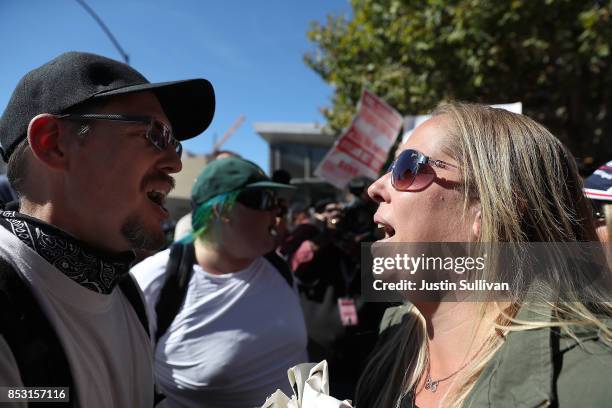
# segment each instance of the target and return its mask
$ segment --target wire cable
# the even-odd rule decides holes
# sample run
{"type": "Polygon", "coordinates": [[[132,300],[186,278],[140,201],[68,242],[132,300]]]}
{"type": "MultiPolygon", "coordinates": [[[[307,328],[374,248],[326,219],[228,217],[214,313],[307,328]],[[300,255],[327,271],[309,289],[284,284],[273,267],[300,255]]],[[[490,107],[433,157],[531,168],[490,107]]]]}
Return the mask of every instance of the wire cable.
{"type": "Polygon", "coordinates": [[[106,34],[124,59],[125,63],[129,65],[129,56],[123,49],[112,33],[97,14],[96,14],[94,10],[90,7],[82,0],[74,0],[78,3],[90,14],[106,34]]]}

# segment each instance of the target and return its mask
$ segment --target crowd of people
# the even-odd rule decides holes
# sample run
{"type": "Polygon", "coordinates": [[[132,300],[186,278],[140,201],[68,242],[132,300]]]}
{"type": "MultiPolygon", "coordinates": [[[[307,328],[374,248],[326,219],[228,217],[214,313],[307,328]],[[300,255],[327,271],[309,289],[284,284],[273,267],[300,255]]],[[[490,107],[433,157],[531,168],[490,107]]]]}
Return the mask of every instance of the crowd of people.
{"type": "MultiPolygon", "coordinates": [[[[289,396],[298,391],[287,382],[287,370],[302,362],[328,361],[330,395],[360,408],[544,406],[571,407],[605,407],[612,398],[612,306],[606,268],[590,271],[559,269],[537,281],[520,268],[513,270],[509,301],[424,301],[404,292],[404,303],[366,302],[362,293],[361,243],[370,242],[397,244],[427,242],[501,243],[607,242],[612,223],[612,161],[582,181],[570,151],[544,127],[525,116],[481,105],[456,103],[439,107],[398,149],[390,169],[377,180],[356,177],[348,186],[352,198],[320,197],[313,203],[293,202],[295,190],[286,171],[269,177],[256,164],[229,151],[219,155],[202,169],[192,188],[192,211],[177,227],[174,243],[162,251],[166,237],[161,225],[170,217],[163,203],[175,184],[171,174],[181,171],[181,142],[202,133],[211,122],[215,107],[214,87],[204,78],[153,84],[126,64],[92,54],[69,52],[24,75],[0,120],[0,151],[7,164],[0,215],[0,387],[67,387],[70,395],[58,405],[74,407],[260,407],[277,388],[289,396]],[[527,295],[518,289],[526,286],[537,289],[527,295]],[[602,285],[585,285],[584,276],[602,285]]],[[[591,252],[598,259],[611,255],[603,244],[591,252]]],[[[493,282],[499,271],[489,267],[484,276],[493,282]]],[[[30,406],[22,399],[11,403],[19,407],[30,406]]]]}

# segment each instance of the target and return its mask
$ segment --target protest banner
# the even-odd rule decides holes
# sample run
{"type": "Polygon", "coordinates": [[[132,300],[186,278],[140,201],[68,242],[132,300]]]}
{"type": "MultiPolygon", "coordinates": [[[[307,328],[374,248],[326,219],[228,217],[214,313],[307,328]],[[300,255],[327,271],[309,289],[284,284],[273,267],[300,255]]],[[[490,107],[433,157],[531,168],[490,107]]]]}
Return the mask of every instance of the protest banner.
{"type": "Polygon", "coordinates": [[[316,169],[315,174],[339,188],[343,188],[356,176],[366,176],[374,179],[378,178],[379,173],[386,160],[389,150],[395,141],[402,124],[402,116],[393,108],[370,91],[364,89],[358,107],[358,111],[349,127],[335,143],[316,169]]]}

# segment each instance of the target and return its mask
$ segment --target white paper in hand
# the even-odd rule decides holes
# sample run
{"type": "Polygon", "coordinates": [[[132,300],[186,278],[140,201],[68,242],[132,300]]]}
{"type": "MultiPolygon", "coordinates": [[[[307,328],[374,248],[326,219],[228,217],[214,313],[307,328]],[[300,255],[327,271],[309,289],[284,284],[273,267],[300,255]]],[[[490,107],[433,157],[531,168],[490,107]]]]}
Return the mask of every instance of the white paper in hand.
{"type": "Polygon", "coordinates": [[[341,401],[329,396],[328,363],[324,360],[317,364],[311,363],[300,364],[288,370],[288,377],[291,385],[294,391],[294,395],[290,398],[285,395],[282,391],[278,390],[267,399],[262,408],[352,408],[351,401],[341,401]]]}

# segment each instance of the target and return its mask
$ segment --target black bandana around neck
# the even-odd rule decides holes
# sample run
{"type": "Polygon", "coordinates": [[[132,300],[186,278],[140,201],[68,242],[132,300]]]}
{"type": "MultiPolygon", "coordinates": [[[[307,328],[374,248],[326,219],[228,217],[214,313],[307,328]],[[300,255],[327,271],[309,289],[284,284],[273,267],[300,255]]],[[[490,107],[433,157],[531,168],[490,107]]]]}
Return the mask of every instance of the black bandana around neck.
{"type": "Polygon", "coordinates": [[[15,211],[0,211],[0,224],[69,278],[86,288],[102,294],[110,294],[116,285],[129,271],[130,265],[134,260],[134,253],[130,251],[117,254],[106,254],[96,250],[79,241],[75,238],[53,226],[15,211]]]}

